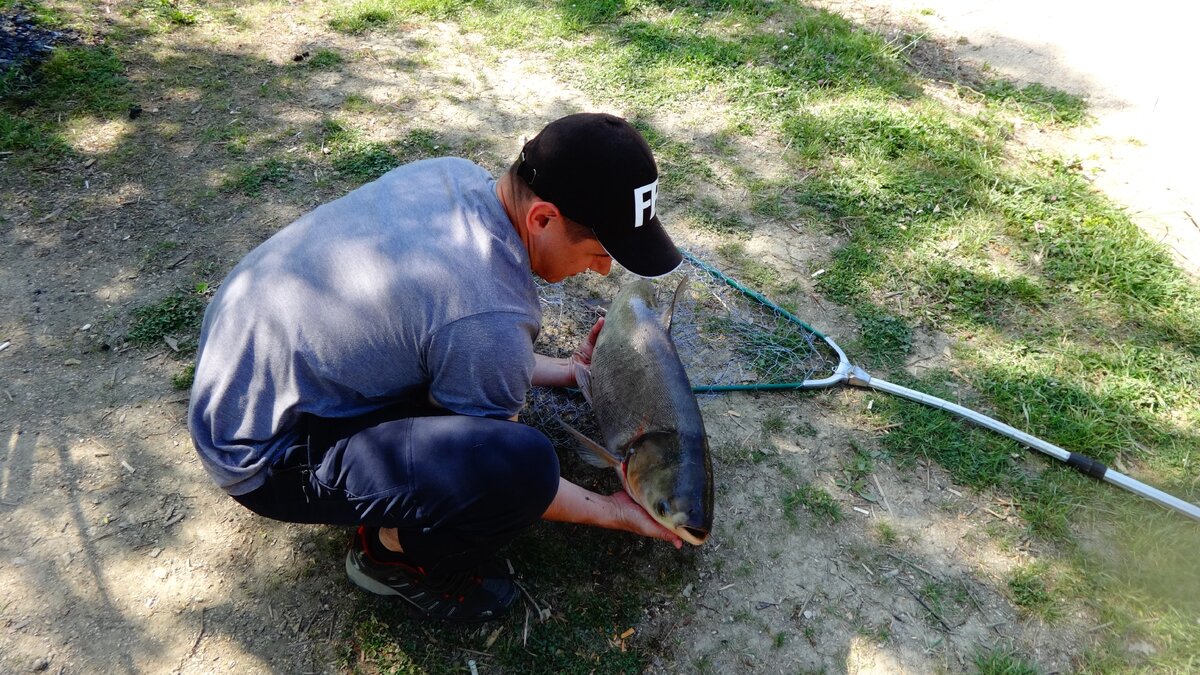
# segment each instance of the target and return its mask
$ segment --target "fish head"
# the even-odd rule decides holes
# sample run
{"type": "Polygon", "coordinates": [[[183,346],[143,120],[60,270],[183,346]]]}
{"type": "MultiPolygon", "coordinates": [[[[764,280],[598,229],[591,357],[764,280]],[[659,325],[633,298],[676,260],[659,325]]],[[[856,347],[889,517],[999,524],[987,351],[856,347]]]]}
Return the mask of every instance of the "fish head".
{"type": "Polygon", "coordinates": [[[631,497],[643,507],[651,517],[685,541],[694,545],[703,544],[711,530],[713,517],[713,482],[707,439],[701,436],[695,439],[684,438],[675,433],[648,433],[636,440],[631,447],[624,468],[624,484],[631,497]]]}

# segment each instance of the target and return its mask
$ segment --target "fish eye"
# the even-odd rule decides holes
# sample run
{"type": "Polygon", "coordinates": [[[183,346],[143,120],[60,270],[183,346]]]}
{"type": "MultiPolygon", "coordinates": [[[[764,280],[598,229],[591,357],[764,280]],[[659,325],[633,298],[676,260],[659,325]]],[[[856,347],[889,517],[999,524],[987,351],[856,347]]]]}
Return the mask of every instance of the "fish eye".
{"type": "Polygon", "coordinates": [[[655,509],[657,514],[661,517],[666,517],[669,510],[669,502],[665,499],[660,499],[655,505],[655,509]]]}

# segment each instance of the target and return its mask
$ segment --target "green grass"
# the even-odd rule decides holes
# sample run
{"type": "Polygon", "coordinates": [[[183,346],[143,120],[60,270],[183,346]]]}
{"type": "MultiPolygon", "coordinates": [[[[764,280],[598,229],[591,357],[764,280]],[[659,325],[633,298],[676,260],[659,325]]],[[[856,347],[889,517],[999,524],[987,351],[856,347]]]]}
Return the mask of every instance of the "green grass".
{"type": "MultiPolygon", "coordinates": [[[[31,158],[52,161],[68,155],[72,152],[63,135],[64,126],[73,118],[90,117],[112,118],[127,113],[132,102],[122,62],[111,48],[102,46],[59,46],[44,61],[24,68],[13,68],[0,75],[0,151],[28,153],[31,158]]],[[[57,13],[36,14],[38,23],[57,25],[57,13]]]]}
{"type": "Polygon", "coordinates": [[[1038,615],[1048,622],[1057,617],[1058,611],[1049,581],[1050,571],[1047,565],[1035,564],[1015,569],[1009,574],[1007,584],[1014,604],[1023,610],[1038,615]]]}
{"type": "Polygon", "coordinates": [[[142,347],[162,346],[167,337],[177,340],[181,353],[190,353],[195,350],[199,327],[206,305],[203,297],[195,293],[181,291],[172,294],[155,303],[137,308],[132,312],[132,322],[125,338],[132,344],[142,347]]]}
{"type": "Polygon", "coordinates": [[[195,372],[195,363],[187,365],[183,370],[173,376],[171,381],[174,388],[178,390],[189,390],[193,384],[195,372]]]}
{"type": "Polygon", "coordinates": [[[291,174],[288,167],[279,160],[272,158],[238,169],[222,183],[221,188],[226,191],[239,192],[248,196],[256,196],[260,194],[264,186],[268,184],[280,185],[291,180],[291,174]]]}
{"type": "Polygon", "coordinates": [[[785,518],[793,528],[799,525],[797,509],[801,507],[807,510],[818,520],[827,524],[833,524],[842,520],[844,516],[839,503],[825,490],[809,483],[803,483],[795,489],[783,495],[782,504],[785,518]]]}
{"type": "Polygon", "coordinates": [[[457,148],[440,139],[437,133],[426,129],[412,129],[402,138],[395,141],[370,141],[363,139],[361,133],[340,121],[331,119],[324,122],[322,132],[322,147],[328,151],[331,167],[344,178],[361,183],[374,179],[396,167],[412,161],[455,153],[457,148]]]}
{"type": "Polygon", "coordinates": [[[978,652],[973,659],[974,665],[980,675],[1039,675],[1039,670],[1027,660],[1015,649],[995,648],[978,652]]]}
{"type": "Polygon", "coordinates": [[[349,34],[359,34],[369,30],[385,28],[400,19],[417,14],[422,14],[433,17],[445,17],[464,3],[460,0],[360,0],[339,7],[329,22],[330,27],[337,31],[349,34]]]}
{"type": "Polygon", "coordinates": [[[324,69],[336,67],[344,63],[345,59],[342,54],[336,51],[327,49],[319,49],[307,59],[306,64],[308,67],[316,69],[324,69]]]}
{"type": "Polygon", "coordinates": [[[982,91],[988,102],[1003,108],[1014,110],[1029,119],[1038,122],[1068,126],[1076,126],[1082,124],[1087,120],[1086,103],[1083,98],[1037,83],[1020,86],[1004,79],[992,79],[983,85],[982,91]]]}

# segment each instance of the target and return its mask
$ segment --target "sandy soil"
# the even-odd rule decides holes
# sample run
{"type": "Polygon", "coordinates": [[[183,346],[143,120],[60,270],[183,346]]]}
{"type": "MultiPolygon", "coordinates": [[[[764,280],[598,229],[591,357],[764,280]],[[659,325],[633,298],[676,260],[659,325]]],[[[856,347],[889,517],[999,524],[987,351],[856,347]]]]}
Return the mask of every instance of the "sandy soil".
{"type": "MultiPolygon", "coordinates": [[[[184,367],[167,346],[148,352],[120,346],[129,313],[210,269],[219,276],[268,234],[329,197],[318,185],[287,200],[194,199],[219,180],[222,154],[192,133],[210,115],[242,115],[249,123],[304,124],[353,92],[400,111],[394,126],[372,130],[381,138],[401,137],[409,127],[436,128],[452,137],[485,136],[493,145],[474,159],[498,171],[544,120],[594,105],[534,60],[495,54],[449,27],[416,28],[368,43],[330,33],[320,21],[297,18],[271,24],[235,45],[224,43],[218,27],[198,27],[156,47],[165,53],[212,49],[233,67],[286,66],[293,54],[323,46],[359,55],[299,105],[274,110],[250,92],[232,92],[227,110],[197,109],[194,92],[164,88],[140,125],[118,122],[78,132],[71,139],[82,152],[109,159],[131,149],[152,160],[136,167],[109,160],[57,174],[0,178],[0,219],[6,224],[0,266],[0,369],[0,672],[322,672],[335,669],[354,592],[340,573],[340,531],[290,526],[254,518],[212,487],[193,456],[183,420],[186,398],[169,380],[184,367]],[[427,68],[405,70],[388,64],[425,54],[427,68]]],[[[838,389],[814,395],[708,398],[702,404],[716,454],[721,518],[699,564],[705,571],[683,600],[689,612],[664,616],[649,609],[637,635],[670,635],[679,648],[654,662],[657,672],[686,672],[705,666],[716,672],[960,672],[980,648],[1014,645],[1047,670],[1068,670],[1098,621],[1084,608],[1069,608],[1054,629],[1016,611],[1005,594],[1005,573],[1039,555],[1002,499],[955,486],[936,465],[903,470],[877,463],[874,481],[857,493],[837,486],[857,442],[868,446],[877,433],[861,415],[872,395],[838,389]],[[802,516],[797,526],[783,526],[778,495],[804,481],[827,488],[849,517],[835,528],[802,516]],[[922,605],[922,589],[931,584],[954,590],[936,618],[922,605]],[[812,433],[771,435],[761,430],[771,410],[812,433]],[[881,547],[880,522],[897,532],[897,543],[881,547]],[[737,449],[752,446],[767,459],[755,462],[737,449]]],[[[826,235],[799,235],[781,224],[761,227],[745,247],[809,286],[811,265],[839,243],[826,235]]],[[[958,14],[914,14],[864,1],[836,4],[870,23],[929,21],[954,42],[959,30],[985,57],[986,44],[958,14]]],[[[1117,176],[1121,167],[1101,160],[1144,149],[1122,134],[1090,139],[1111,150],[1097,155],[1098,181],[1117,176]]],[[[851,334],[853,326],[815,298],[802,312],[832,334],[851,334]]],[[[921,334],[912,367],[936,366],[948,358],[942,336],[921,334]]],[[[655,119],[681,141],[703,132],[702,112],[694,119],[655,119]]],[[[749,139],[740,150],[748,165],[777,154],[761,140],[749,139]]],[[[1193,207],[1167,205],[1145,213],[1178,213],[1193,207]]],[[[132,76],[153,83],[155,73],[142,70],[132,76]]],[[[1024,77],[1044,70],[1029,61],[1024,77]]]]}

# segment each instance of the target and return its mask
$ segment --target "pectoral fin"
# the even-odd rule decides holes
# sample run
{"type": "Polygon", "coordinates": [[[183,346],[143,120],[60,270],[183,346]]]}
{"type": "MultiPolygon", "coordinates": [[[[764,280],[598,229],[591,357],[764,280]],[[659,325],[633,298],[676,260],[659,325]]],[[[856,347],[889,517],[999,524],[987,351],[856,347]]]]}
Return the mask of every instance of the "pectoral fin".
{"type": "Polygon", "coordinates": [[[572,427],[560,419],[556,418],[560,425],[580,443],[579,456],[587,463],[599,468],[617,467],[621,464],[621,460],[612,455],[608,450],[572,427]]]}
{"type": "Polygon", "coordinates": [[[577,385],[590,405],[592,404],[591,386],[590,369],[576,361],[572,360],[573,369],[577,385]]]}
{"type": "Polygon", "coordinates": [[[688,279],[685,275],[680,281],[676,289],[673,294],[670,304],[664,308],[660,321],[665,332],[670,335],[674,310],[687,285],[688,279]]]}

